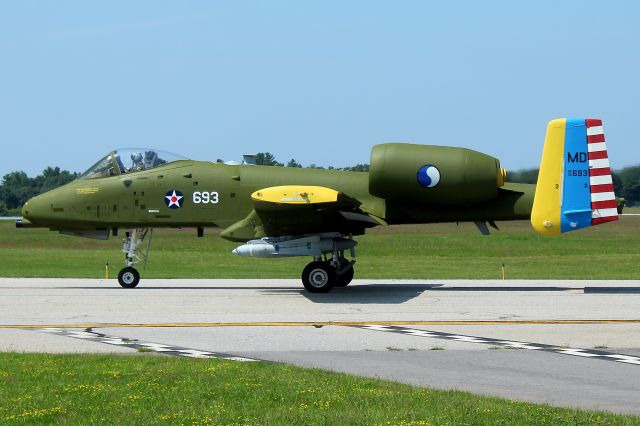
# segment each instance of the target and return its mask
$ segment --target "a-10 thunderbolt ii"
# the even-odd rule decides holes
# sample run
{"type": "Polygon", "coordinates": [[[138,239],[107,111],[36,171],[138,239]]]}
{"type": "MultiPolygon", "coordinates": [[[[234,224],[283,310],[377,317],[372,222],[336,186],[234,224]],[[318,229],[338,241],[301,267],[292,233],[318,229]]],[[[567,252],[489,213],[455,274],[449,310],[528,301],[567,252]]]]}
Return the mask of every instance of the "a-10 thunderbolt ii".
{"type": "Polygon", "coordinates": [[[126,267],[119,272],[118,281],[122,287],[131,288],[138,284],[140,277],[133,265],[146,260],[152,228],[193,227],[201,237],[206,227],[222,227],[221,238],[243,243],[232,252],[241,256],[272,258],[305,255],[313,260],[302,270],[302,283],[309,292],[328,292],[334,287],[347,286],[354,276],[356,236],[363,235],[368,227],[395,224],[472,221],[484,233],[498,221],[530,219],[534,230],[545,235],[553,235],[618,219],[616,203],[601,121],[590,119],[558,119],[549,122],[537,185],[507,183],[505,171],[496,158],[465,148],[394,143],[377,145],[372,148],[369,172],[357,172],[248,165],[234,165],[190,160],[152,149],[117,150],[109,153],[73,182],[33,198],[25,204],[22,212],[24,219],[18,226],[46,227],[64,234],[100,239],[106,239],[124,229],[123,249],[126,267]]]}

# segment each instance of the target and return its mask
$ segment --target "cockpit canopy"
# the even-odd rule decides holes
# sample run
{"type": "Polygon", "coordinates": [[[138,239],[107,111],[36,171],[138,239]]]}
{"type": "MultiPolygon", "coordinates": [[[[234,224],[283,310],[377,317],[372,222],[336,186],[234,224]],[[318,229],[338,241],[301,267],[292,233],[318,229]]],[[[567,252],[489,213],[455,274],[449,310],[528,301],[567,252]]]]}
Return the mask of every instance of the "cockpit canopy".
{"type": "Polygon", "coordinates": [[[79,177],[79,179],[90,179],[99,178],[131,173],[155,168],[165,164],[180,160],[187,160],[187,158],[174,154],[163,151],[144,148],[127,148],[115,150],[111,152],[97,162],[79,177]]]}

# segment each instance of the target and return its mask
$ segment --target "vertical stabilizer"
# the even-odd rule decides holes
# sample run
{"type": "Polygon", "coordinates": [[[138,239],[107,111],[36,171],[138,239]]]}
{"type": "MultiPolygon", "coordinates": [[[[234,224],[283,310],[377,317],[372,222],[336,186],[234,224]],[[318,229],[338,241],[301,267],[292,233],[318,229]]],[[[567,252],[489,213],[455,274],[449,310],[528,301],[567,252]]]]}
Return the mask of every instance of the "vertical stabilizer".
{"type": "Polygon", "coordinates": [[[618,214],[611,173],[601,120],[593,119],[555,119],[548,124],[531,217],[532,226],[539,233],[545,235],[554,235],[603,223],[618,220],[618,214]]]}

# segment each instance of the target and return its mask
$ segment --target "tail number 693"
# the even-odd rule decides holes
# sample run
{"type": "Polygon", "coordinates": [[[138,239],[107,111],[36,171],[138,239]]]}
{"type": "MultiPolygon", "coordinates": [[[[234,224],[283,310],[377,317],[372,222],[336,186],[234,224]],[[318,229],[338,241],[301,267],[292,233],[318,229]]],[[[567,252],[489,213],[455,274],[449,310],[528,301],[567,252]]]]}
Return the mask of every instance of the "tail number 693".
{"type": "Polygon", "coordinates": [[[197,191],[193,193],[193,204],[217,204],[219,201],[219,196],[218,192],[203,192],[197,191]]]}

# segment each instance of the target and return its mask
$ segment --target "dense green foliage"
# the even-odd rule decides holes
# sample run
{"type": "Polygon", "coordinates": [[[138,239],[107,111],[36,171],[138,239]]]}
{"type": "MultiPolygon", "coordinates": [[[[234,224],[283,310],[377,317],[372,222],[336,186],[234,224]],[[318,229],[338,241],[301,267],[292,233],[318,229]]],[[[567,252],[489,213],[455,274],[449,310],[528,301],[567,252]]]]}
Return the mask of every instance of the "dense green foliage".
{"type": "MultiPolygon", "coordinates": [[[[277,161],[274,155],[268,152],[263,153],[261,152],[256,155],[256,164],[258,165],[273,166],[284,166],[284,164],[277,161]]],[[[295,163],[295,160],[291,159],[290,164],[291,162],[295,163]]],[[[293,166],[296,167],[298,166],[293,166]]]]}
{"type": "Polygon", "coordinates": [[[614,172],[614,185],[618,196],[625,198],[627,205],[640,205],[640,165],[637,166],[627,167],[621,170],[614,172]]]}
{"type": "Polygon", "coordinates": [[[638,424],[638,418],[601,412],[560,408],[483,396],[457,391],[443,391],[409,386],[377,379],[357,377],[314,369],[303,369],[275,363],[242,363],[212,359],[190,359],[153,355],[128,356],[108,355],[65,355],[0,353],[0,424],[156,424],[211,425],[307,424],[311,425],[340,424],[385,425],[500,425],[523,424],[529,425],[586,424],[601,425],[638,424]]]}
{"type": "Polygon", "coordinates": [[[536,169],[526,169],[515,171],[508,171],[507,176],[507,182],[520,183],[535,184],[537,181],[539,169],[535,168],[536,169]]]}
{"type": "Polygon", "coordinates": [[[25,172],[21,171],[12,172],[4,176],[0,185],[0,216],[13,215],[19,215],[22,206],[29,198],[65,184],[77,178],[78,174],[66,171],[62,171],[57,167],[48,167],[39,175],[34,178],[28,177],[25,172]]]}
{"type": "MultiPolygon", "coordinates": [[[[277,160],[274,155],[268,152],[263,153],[258,153],[256,156],[256,164],[270,166],[286,166],[277,160]]],[[[369,171],[369,164],[358,164],[354,166],[338,167],[330,166],[326,167],[327,170],[333,170],[354,171],[365,172],[369,171]]],[[[291,167],[302,168],[304,167],[316,169],[324,169],[326,168],[315,164],[311,164],[308,166],[304,166],[292,158],[291,160],[287,162],[286,167],[291,167]]]]}

